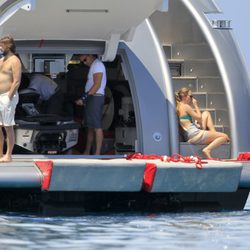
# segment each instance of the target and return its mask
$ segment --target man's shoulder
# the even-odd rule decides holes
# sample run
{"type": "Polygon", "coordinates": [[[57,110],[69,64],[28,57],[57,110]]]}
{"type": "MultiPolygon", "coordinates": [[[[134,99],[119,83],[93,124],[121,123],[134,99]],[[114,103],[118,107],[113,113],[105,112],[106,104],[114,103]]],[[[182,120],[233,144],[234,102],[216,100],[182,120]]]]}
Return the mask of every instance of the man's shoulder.
{"type": "Polygon", "coordinates": [[[95,65],[103,65],[104,67],[104,64],[101,60],[97,58],[94,62],[95,65]]]}
{"type": "Polygon", "coordinates": [[[19,58],[15,55],[14,55],[10,57],[8,61],[9,62],[12,64],[19,65],[21,65],[21,62],[19,58]]]}
{"type": "Polygon", "coordinates": [[[98,69],[103,69],[104,71],[105,68],[104,63],[100,60],[98,59],[97,58],[94,62],[93,68],[98,69]]]}
{"type": "Polygon", "coordinates": [[[21,63],[19,58],[17,57],[19,56],[13,55],[14,56],[10,57],[10,60],[15,61],[19,63],[21,63]]]}

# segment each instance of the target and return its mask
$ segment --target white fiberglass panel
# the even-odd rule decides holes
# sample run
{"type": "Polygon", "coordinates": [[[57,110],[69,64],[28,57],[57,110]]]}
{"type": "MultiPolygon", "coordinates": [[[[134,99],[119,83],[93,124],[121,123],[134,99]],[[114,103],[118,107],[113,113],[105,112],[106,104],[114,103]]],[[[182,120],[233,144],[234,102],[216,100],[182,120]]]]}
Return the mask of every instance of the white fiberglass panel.
{"type": "MultiPolygon", "coordinates": [[[[112,34],[123,34],[139,24],[147,17],[153,13],[156,9],[160,8],[162,1],[160,0],[128,0],[124,1],[118,0],[70,0],[72,1],[64,0],[37,0],[33,11],[28,12],[22,9],[19,10],[2,25],[1,30],[2,35],[5,34],[10,34],[16,39],[34,40],[41,39],[52,39],[56,40],[58,39],[73,40],[71,39],[109,40],[112,34]]],[[[10,6],[3,9],[3,6],[0,6],[2,8],[1,15],[5,13],[10,6]]],[[[21,1],[12,1],[12,5],[21,1]]]]}

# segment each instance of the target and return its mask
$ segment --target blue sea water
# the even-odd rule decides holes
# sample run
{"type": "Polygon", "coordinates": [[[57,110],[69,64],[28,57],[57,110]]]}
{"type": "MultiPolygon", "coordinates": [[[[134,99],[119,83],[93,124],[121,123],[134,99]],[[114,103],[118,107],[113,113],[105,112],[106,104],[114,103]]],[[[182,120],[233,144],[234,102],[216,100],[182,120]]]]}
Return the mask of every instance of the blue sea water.
{"type": "Polygon", "coordinates": [[[200,249],[204,250],[217,249],[223,250],[238,249],[250,249],[250,200],[249,198],[244,211],[209,213],[172,213],[150,214],[90,214],[79,217],[39,217],[32,215],[26,215],[14,213],[0,213],[0,249],[77,249],[89,249],[93,250],[106,249],[127,249],[131,250],[136,249],[200,249]]]}

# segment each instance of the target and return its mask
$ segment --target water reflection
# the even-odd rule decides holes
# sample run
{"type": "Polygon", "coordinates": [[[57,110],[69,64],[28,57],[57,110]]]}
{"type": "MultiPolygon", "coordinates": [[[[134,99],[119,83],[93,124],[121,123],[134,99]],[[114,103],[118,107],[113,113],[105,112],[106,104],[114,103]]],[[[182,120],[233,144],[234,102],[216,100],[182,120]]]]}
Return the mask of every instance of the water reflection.
{"type": "Polygon", "coordinates": [[[246,249],[250,249],[250,243],[248,242],[250,225],[250,211],[247,206],[245,211],[212,213],[152,214],[90,214],[80,217],[38,217],[34,215],[25,215],[9,213],[0,214],[0,243],[1,249],[92,249],[180,249],[246,249]]]}

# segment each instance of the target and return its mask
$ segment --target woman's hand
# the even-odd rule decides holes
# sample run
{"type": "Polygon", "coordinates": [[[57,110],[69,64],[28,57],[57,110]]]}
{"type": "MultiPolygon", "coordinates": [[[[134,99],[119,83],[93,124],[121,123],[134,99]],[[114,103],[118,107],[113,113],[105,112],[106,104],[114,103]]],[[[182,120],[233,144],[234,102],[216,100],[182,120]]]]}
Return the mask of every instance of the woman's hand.
{"type": "Polygon", "coordinates": [[[195,106],[197,106],[197,100],[194,98],[192,98],[192,104],[195,106]]]}

